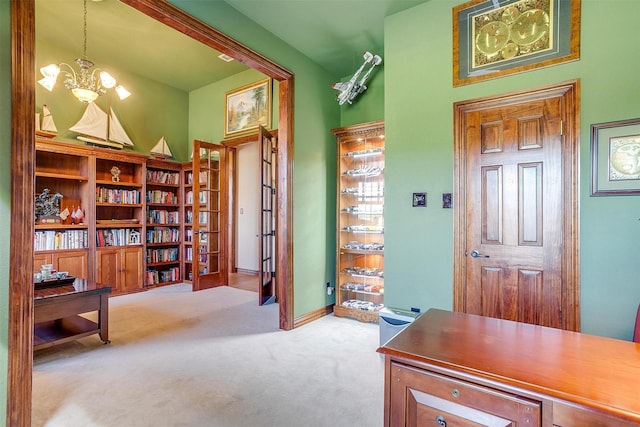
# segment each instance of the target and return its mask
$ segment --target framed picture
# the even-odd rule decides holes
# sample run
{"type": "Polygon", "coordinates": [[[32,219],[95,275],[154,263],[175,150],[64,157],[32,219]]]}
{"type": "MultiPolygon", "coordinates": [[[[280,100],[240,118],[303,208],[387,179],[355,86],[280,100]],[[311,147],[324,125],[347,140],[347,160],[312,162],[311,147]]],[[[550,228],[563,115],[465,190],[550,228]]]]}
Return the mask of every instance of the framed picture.
{"type": "Polygon", "coordinates": [[[272,86],[271,79],[266,79],[244,86],[226,93],[225,97],[224,138],[246,134],[256,129],[260,126],[271,129],[271,98],[272,86]]]}
{"type": "Polygon", "coordinates": [[[591,196],[626,195],[640,195],[640,119],[625,120],[591,125],[591,163],[592,169],[591,196]]]}
{"type": "Polygon", "coordinates": [[[412,206],[415,207],[426,207],[427,205],[427,193],[413,193],[413,199],[412,206]]]}
{"type": "Polygon", "coordinates": [[[581,0],[473,0],[453,8],[453,86],[455,87],[579,59],[580,53],[580,16],[581,0]]]}

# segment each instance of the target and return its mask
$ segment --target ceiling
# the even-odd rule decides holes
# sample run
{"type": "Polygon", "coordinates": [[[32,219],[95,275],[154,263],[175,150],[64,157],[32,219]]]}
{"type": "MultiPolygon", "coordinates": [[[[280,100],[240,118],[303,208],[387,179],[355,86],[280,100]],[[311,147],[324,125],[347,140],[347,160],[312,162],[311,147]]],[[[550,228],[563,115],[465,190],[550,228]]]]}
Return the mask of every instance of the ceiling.
{"type": "MultiPolygon", "coordinates": [[[[219,53],[116,0],[87,1],[87,57],[103,69],[108,64],[177,88],[187,92],[245,70],[246,66],[235,61],[228,63],[218,58],[219,53]]],[[[384,17],[422,3],[428,0],[224,0],[231,6],[307,56],[337,78],[349,75],[361,64],[363,51],[368,50],[383,56],[383,38],[384,17]]],[[[63,47],[82,56],[83,42],[83,2],[79,0],[36,0],[36,36],[55,46],[63,47]]],[[[69,63],[75,58],[58,59],[69,63]]]]}

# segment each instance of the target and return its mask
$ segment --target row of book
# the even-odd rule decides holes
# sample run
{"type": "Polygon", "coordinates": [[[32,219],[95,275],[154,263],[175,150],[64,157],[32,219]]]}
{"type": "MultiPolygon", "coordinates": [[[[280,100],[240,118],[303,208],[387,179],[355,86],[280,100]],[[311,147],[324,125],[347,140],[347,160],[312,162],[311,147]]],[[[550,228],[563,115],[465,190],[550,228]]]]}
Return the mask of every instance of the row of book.
{"type": "Polygon", "coordinates": [[[164,184],[179,184],[179,172],[171,172],[156,170],[151,170],[147,169],[147,182],[157,183],[164,184]]]}
{"type": "Polygon", "coordinates": [[[147,263],[153,263],[168,262],[177,261],[179,258],[179,252],[178,248],[159,248],[155,249],[146,249],[146,255],[147,263]]]}
{"type": "Polygon", "coordinates": [[[147,203],[152,203],[173,204],[178,204],[178,197],[176,193],[159,190],[150,190],[146,192],[146,199],[147,203]]]}
{"type": "Polygon", "coordinates": [[[179,212],[175,211],[159,210],[148,210],[147,215],[147,224],[179,224],[179,212]]]}
{"type": "Polygon", "coordinates": [[[179,228],[163,227],[155,227],[147,230],[147,243],[174,243],[179,242],[180,238],[179,228]]]}
{"type": "Polygon", "coordinates": [[[126,204],[140,204],[140,191],[136,190],[129,190],[106,187],[96,186],[96,203],[103,203],[126,204]]]}
{"type": "MultiPolygon", "coordinates": [[[[208,172],[206,171],[200,171],[199,174],[199,182],[202,183],[206,183],[208,180],[208,172]]],[[[191,185],[192,183],[193,185],[193,173],[189,172],[187,176],[187,184],[191,185]]]]}
{"type": "Polygon", "coordinates": [[[133,229],[125,228],[127,229],[99,229],[96,233],[96,244],[98,247],[115,246],[123,246],[140,244],[140,232],[133,229]]]}
{"type": "Polygon", "coordinates": [[[36,231],[34,234],[34,250],[37,251],[53,250],[74,249],[82,249],[88,247],[88,237],[87,230],[69,230],[63,231],[47,230],[45,231],[36,231]]]}
{"type": "Polygon", "coordinates": [[[148,269],[146,273],[147,284],[152,285],[156,284],[176,281],[180,280],[180,271],[179,267],[173,267],[166,270],[162,270],[148,269]]]}

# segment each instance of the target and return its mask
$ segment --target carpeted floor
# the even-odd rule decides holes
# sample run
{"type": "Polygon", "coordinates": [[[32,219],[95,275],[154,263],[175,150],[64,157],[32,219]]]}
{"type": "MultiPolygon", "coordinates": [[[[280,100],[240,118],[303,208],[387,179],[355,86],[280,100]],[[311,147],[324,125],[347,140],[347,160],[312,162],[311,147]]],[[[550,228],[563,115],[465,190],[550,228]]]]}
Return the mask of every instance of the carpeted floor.
{"type": "Polygon", "coordinates": [[[37,352],[34,356],[33,383],[33,426],[203,426],[360,427],[381,426],[383,422],[383,359],[376,351],[379,339],[378,326],[332,316],[327,316],[291,331],[278,330],[278,305],[258,307],[256,293],[228,287],[223,287],[193,293],[189,285],[172,285],[142,293],[110,298],[110,345],[102,345],[97,336],[84,338],[75,342],[37,352]]]}

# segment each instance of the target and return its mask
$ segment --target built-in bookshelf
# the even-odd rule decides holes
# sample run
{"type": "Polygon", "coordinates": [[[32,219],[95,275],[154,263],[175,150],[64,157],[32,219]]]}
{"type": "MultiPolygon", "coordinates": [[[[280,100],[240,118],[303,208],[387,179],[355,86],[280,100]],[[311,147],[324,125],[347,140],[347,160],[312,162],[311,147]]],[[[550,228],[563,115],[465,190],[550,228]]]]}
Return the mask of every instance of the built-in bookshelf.
{"type": "Polygon", "coordinates": [[[184,219],[183,230],[183,244],[182,246],[184,281],[190,283],[193,279],[193,204],[194,200],[193,187],[193,178],[192,163],[185,163],[182,170],[183,182],[183,208],[182,210],[184,219]]]}
{"type": "MultiPolygon", "coordinates": [[[[65,146],[42,140],[36,140],[35,193],[34,270],[38,272],[43,264],[52,264],[54,270],[68,272],[71,276],[88,279],[90,271],[88,258],[90,243],[87,210],[93,203],[91,184],[90,184],[92,152],[84,147],[72,151],[65,149],[65,146]]],[[[89,215],[93,212],[89,208],[89,215]]]]}
{"type": "Polygon", "coordinates": [[[149,159],[147,163],[146,178],[146,219],[145,254],[146,268],[145,279],[147,286],[157,286],[180,282],[183,278],[182,274],[180,250],[182,245],[181,199],[181,179],[182,167],[180,163],[156,159],[149,159]]]}

